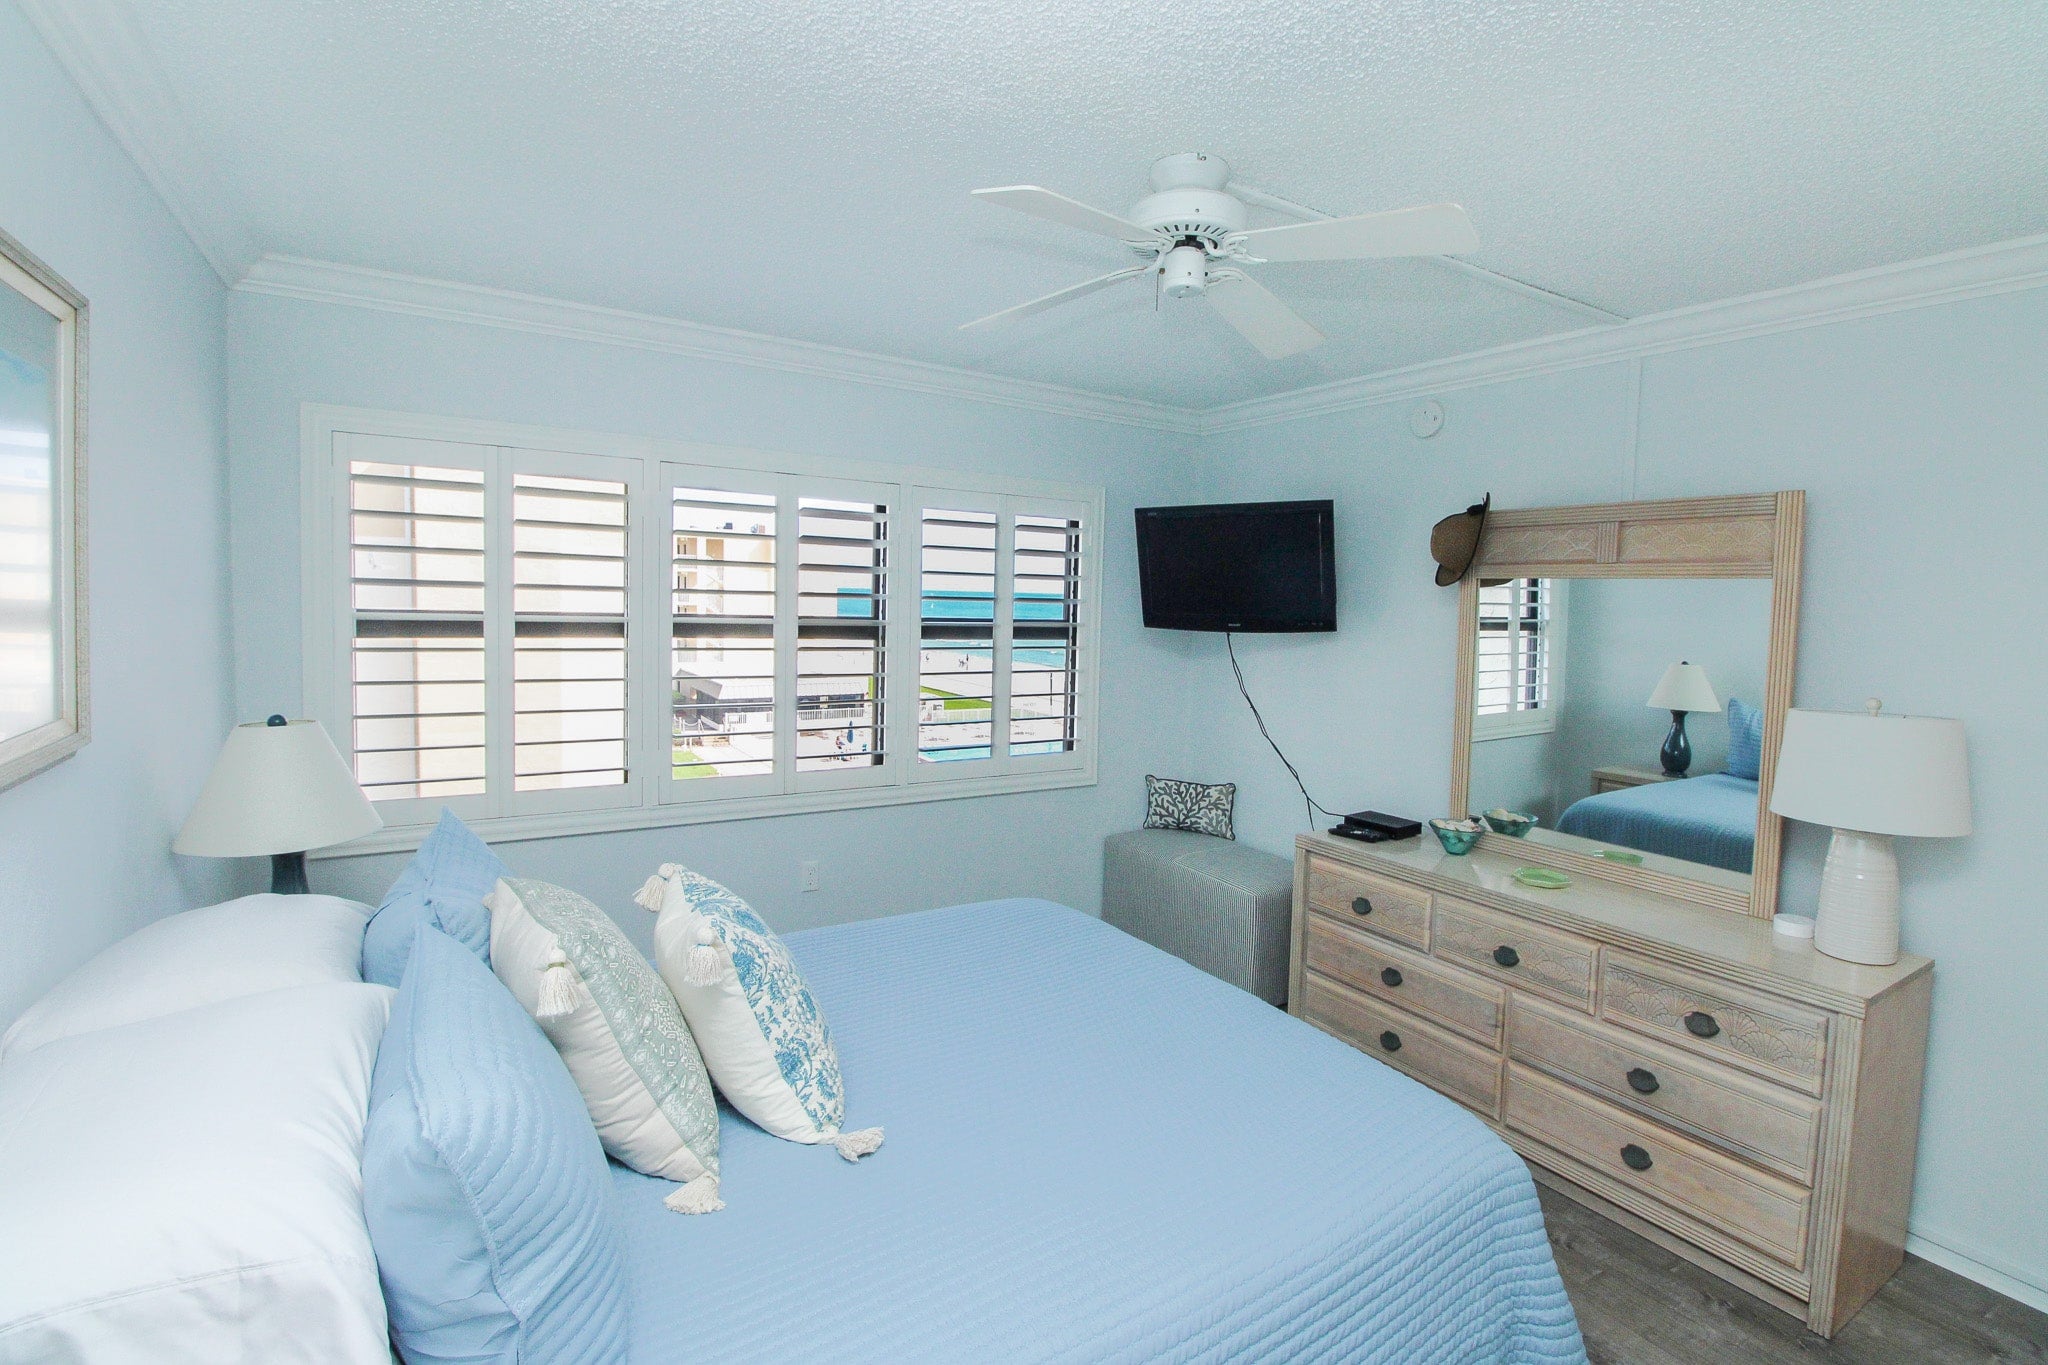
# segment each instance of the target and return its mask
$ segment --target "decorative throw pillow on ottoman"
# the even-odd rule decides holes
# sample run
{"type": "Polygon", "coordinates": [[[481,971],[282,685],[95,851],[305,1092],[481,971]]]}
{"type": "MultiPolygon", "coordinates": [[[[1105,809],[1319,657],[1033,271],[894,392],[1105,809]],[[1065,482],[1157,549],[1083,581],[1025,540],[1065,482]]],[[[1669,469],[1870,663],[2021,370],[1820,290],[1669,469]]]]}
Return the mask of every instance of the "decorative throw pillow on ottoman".
{"type": "Polygon", "coordinates": [[[1144,828],[1184,830],[1234,841],[1233,818],[1235,784],[1207,784],[1153,776],[1147,774],[1147,806],[1144,828]]]}
{"type": "Polygon", "coordinates": [[[840,1065],[823,1017],[784,945],[746,903],[727,888],[680,865],[667,864],[642,887],[638,903],[659,915],[655,933],[657,965],[686,1017],[720,1092],[742,1114],[777,1137],[810,1144],[830,1143],[849,1161],[872,1152],[882,1143],[882,1128],[842,1133],[845,1104],[840,1065]]]}
{"type": "Polygon", "coordinates": [[[489,900],[491,968],[553,1042],[581,1092],[606,1152],[636,1171],[684,1183],[666,1202],[677,1212],[701,1213],[719,1210],[717,1106],[701,1054],[670,990],[620,928],[600,908],[573,892],[541,881],[501,879],[489,900]]]}

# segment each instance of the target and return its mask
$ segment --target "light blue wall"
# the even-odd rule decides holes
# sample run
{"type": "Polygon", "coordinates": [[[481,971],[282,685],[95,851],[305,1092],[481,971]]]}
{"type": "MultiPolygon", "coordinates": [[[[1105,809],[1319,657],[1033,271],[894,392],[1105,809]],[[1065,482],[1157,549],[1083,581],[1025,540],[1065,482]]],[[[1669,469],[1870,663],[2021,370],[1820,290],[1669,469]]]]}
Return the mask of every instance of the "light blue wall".
{"type": "MultiPolygon", "coordinates": [[[[502,853],[519,872],[567,884],[598,899],[645,939],[629,895],[662,861],[683,860],[736,887],[783,929],[1006,895],[1043,895],[1092,911],[1099,903],[1101,836],[1141,822],[1144,773],[1175,768],[1191,736],[1161,708],[1193,644],[1138,627],[1131,507],[1182,498],[1196,469],[1187,439],[1137,428],[608,345],[239,292],[228,310],[237,704],[247,717],[299,705],[298,512],[301,402],[331,403],[722,443],[829,456],[1106,485],[1099,784],[1092,788],[507,844],[502,853]],[[821,890],[798,893],[798,862],[820,862],[821,890]]],[[[315,863],[319,886],[376,899],[404,860],[380,856],[315,863]]]]}
{"type": "MultiPolygon", "coordinates": [[[[1242,651],[1264,709],[1321,800],[1431,816],[1446,803],[1455,594],[1428,584],[1428,527],[1490,487],[1504,507],[1804,488],[1809,494],[1797,705],[1849,708],[1876,694],[1893,710],[1963,717],[1971,739],[1977,833],[1965,840],[1901,842],[1906,949],[1937,959],[1934,1016],[1912,1229],[1932,1255],[1944,1249],[2048,1293],[2048,1083],[2037,1069],[2048,928],[2039,864],[2042,773],[2048,766],[2048,711],[2033,696],[2048,673],[2048,637],[2036,624],[2048,489],[2048,288],[1653,356],[1642,362],[1639,428],[1632,408],[1633,362],[1446,393],[1446,429],[1426,443],[1411,436],[1402,402],[1215,436],[1204,447],[1224,494],[1251,497],[1333,496],[1339,501],[1341,629],[1335,636],[1247,641],[1242,651]]],[[[1231,694],[1208,687],[1209,729],[1241,788],[1240,835],[1277,851],[1302,827],[1301,805],[1231,694]]],[[[1791,825],[1783,903],[1812,906],[1826,832],[1791,825]]],[[[1209,648],[1205,675],[1221,671],[1220,644],[1209,648]]]]}
{"type": "Polygon", "coordinates": [[[222,898],[231,881],[216,861],[173,859],[168,846],[209,769],[227,727],[228,650],[225,613],[223,289],[136,169],[95,117],[15,6],[0,2],[0,224],[85,295],[90,304],[89,535],[92,740],[81,753],[0,796],[0,1024],[10,1019],[55,979],[123,933],[170,910],[222,898]]]}

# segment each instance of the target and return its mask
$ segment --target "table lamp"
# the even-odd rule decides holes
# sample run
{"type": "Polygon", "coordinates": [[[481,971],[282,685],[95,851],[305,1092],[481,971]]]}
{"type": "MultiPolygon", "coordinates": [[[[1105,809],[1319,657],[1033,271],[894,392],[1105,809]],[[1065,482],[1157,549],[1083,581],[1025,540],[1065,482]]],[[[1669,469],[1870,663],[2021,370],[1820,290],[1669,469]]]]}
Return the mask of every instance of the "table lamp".
{"type": "Polygon", "coordinates": [[[1954,719],[1881,714],[1881,703],[1873,698],[1862,713],[1788,710],[1769,809],[1782,816],[1834,828],[1821,883],[1814,942],[1820,952],[1852,962],[1888,966],[1899,958],[1899,895],[1893,836],[1954,837],[1972,832],[1967,760],[1962,723],[1954,719]]]}
{"type": "Polygon", "coordinates": [[[272,716],[267,721],[239,725],[232,731],[172,849],[179,854],[219,857],[272,856],[272,892],[291,895],[307,892],[304,852],[349,841],[381,828],[383,824],[319,722],[272,716]]]}
{"type": "Polygon", "coordinates": [[[1684,776],[1692,761],[1691,747],[1685,729],[1685,717],[1688,712],[1718,712],[1723,709],[1702,667],[1684,660],[1669,666],[1647,702],[1648,707],[1670,711],[1673,723],[1660,752],[1663,771],[1673,777],[1684,776]]]}

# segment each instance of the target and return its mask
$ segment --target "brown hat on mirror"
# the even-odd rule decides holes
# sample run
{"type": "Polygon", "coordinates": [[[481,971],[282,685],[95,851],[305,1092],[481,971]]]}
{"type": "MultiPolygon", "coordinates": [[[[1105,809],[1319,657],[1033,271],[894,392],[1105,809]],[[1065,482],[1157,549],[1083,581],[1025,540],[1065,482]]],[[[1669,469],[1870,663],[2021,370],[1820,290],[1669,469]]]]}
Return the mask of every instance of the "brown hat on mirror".
{"type": "Polygon", "coordinates": [[[1490,504],[1490,492],[1482,502],[1469,506],[1465,511],[1443,518],[1433,528],[1430,541],[1431,554],[1436,563],[1435,582],[1438,586],[1451,586],[1462,580],[1476,556],[1490,504]]]}

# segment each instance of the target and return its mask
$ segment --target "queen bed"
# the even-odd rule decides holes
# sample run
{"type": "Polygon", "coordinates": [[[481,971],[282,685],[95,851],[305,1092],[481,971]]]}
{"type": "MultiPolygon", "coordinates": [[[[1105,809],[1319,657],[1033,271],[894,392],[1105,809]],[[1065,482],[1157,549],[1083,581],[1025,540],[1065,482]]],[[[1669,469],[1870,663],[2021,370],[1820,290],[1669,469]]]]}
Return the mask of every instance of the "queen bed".
{"type": "Polygon", "coordinates": [[[614,1167],[615,1208],[626,1239],[636,1359],[910,1361],[1584,1361],[1527,1168],[1481,1121],[1394,1070],[1086,915],[1042,901],[1012,899],[793,933],[787,943],[830,1020],[846,1077],[850,1124],[886,1123],[885,1149],[856,1169],[771,1137],[728,1111],[721,1133],[727,1208],[713,1218],[678,1219],[661,1205],[669,1184],[614,1167]]]}
{"type": "Polygon", "coordinates": [[[1752,871],[1760,783],[1726,773],[1714,773],[1615,790],[1580,799],[1567,808],[1557,824],[1558,831],[1626,848],[1744,873],[1752,871]]]}
{"type": "Polygon", "coordinates": [[[396,992],[360,980],[365,907],[321,896],[258,896],[160,920],[73,973],[0,1039],[0,1183],[23,1194],[0,1208],[0,1360],[388,1362],[392,1295],[437,1288],[429,1307],[471,1348],[427,1357],[579,1365],[700,1361],[1374,1361],[1584,1365],[1585,1351],[1552,1258],[1529,1170],[1479,1119],[1377,1061],[1093,918],[1040,900],[1004,900],[793,933],[787,943],[833,1027],[853,1123],[888,1125],[882,1150],[854,1166],[721,1112],[723,1210],[695,1218],[668,1211],[674,1183],[578,1160],[583,1103],[566,1071],[547,1090],[518,1069],[554,1056],[517,1001],[451,937],[421,928],[413,952],[437,968],[396,992]],[[437,1135],[432,1160],[478,1162],[464,1199],[445,1202],[389,1160],[365,1163],[365,1131],[416,1113],[437,1135]],[[365,1211],[373,1186],[388,1237],[374,1249],[365,1211]],[[365,1121],[376,1083],[412,1087],[365,1121]],[[500,1230],[470,1253],[479,1216],[500,1230]],[[422,1280],[422,1249],[451,1263],[422,1280]]]}

